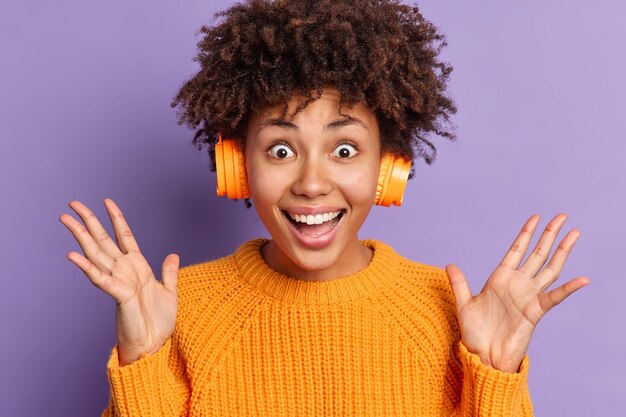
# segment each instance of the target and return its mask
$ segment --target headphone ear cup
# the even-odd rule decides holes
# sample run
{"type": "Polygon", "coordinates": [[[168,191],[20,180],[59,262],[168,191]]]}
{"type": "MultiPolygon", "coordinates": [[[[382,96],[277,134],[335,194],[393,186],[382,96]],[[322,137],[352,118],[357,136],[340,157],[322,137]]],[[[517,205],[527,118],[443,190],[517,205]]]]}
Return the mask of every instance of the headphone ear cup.
{"type": "Polygon", "coordinates": [[[388,189],[388,184],[390,177],[388,174],[391,168],[391,158],[387,153],[381,158],[380,165],[379,176],[375,195],[374,204],[381,205],[382,202],[388,189]]]}
{"type": "Polygon", "coordinates": [[[397,206],[401,206],[405,189],[410,171],[411,161],[399,157],[395,157],[390,154],[384,154],[381,160],[379,176],[374,204],[380,205],[388,207],[392,204],[397,206]]]}
{"type": "Polygon", "coordinates": [[[218,196],[223,196],[227,194],[226,186],[225,161],[223,147],[224,149],[221,133],[218,133],[218,141],[215,145],[214,152],[215,150],[216,174],[217,178],[216,191],[218,196]]]}
{"type": "Polygon", "coordinates": [[[217,181],[217,196],[226,196],[231,199],[249,198],[250,196],[245,167],[244,155],[239,149],[235,140],[231,139],[222,140],[221,133],[218,133],[218,141],[215,146],[215,154],[217,181]]]}
{"type": "Polygon", "coordinates": [[[236,169],[235,170],[236,178],[238,183],[237,187],[238,193],[241,196],[238,198],[250,198],[249,186],[248,185],[246,168],[245,167],[245,160],[243,151],[239,149],[239,148],[234,141],[233,146],[233,161],[235,164],[236,169]]]}

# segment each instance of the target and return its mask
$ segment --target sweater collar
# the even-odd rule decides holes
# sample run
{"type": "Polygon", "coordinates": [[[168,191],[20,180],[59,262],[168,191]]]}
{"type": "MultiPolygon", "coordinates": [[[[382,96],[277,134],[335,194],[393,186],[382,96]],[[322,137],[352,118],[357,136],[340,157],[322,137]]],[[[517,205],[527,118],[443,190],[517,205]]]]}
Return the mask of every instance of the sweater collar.
{"type": "Polygon", "coordinates": [[[235,253],[235,260],[243,279],[262,293],[280,301],[292,304],[334,304],[343,303],[358,299],[373,293],[384,287],[389,287],[398,276],[395,272],[400,257],[394,251],[391,247],[377,240],[366,240],[360,241],[363,245],[373,250],[373,256],[368,265],[363,269],[350,275],[327,281],[317,282],[306,281],[281,274],[270,267],[263,259],[261,255],[261,247],[270,241],[266,239],[255,239],[242,244],[235,253]]]}

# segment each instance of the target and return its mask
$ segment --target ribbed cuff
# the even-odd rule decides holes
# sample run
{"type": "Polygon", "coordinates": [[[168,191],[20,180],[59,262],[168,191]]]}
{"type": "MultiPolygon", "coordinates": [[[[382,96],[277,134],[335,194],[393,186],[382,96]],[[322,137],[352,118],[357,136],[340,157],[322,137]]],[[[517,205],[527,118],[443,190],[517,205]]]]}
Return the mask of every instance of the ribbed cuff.
{"type": "Polygon", "coordinates": [[[523,412],[523,399],[527,389],[529,361],[527,354],[522,361],[519,371],[515,373],[504,372],[488,366],[482,363],[479,356],[468,351],[461,341],[459,344],[460,356],[464,370],[463,399],[469,416],[520,416],[523,412]]]}
{"type": "Polygon", "coordinates": [[[163,346],[153,355],[142,354],[138,360],[126,366],[119,367],[118,348],[117,344],[113,349],[107,365],[107,371],[110,387],[111,401],[120,415],[125,416],[139,416],[158,415],[156,411],[159,406],[158,402],[160,379],[164,376],[161,374],[167,370],[171,346],[171,338],[169,338],[163,346]]]}

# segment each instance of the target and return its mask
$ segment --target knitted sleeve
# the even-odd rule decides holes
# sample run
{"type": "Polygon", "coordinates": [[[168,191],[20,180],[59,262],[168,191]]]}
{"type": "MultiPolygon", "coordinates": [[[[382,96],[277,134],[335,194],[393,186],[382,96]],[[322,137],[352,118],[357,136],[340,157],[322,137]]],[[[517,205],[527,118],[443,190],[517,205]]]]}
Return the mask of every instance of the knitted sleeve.
{"type": "Polygon", "coordinates": [[[525,356],[517,373],[507,373],[485,365],[481,361],[478,355],[470,353],[460,340],[454,347],[456,357],[460,363],[459,370],[462,374],[462,382],[460,403],[452,416],[533,417],[533,412],[528,387],[528,380],[529,358],[525,356]]]}
{"type": "Polygon", "coordinates": [[[178,417],[187,415],[188,401],[190,393],[189,385],[184,372],[185,368],[177,347],[176,341],[173,337],[168,339],[161,349],[152,355],[143,354],[138,360],[129,365],[120,367],[118,359],[118,346],[114,347],[107,365],[107,371],[110,387],[110,401],[108,406],[104,411],[101,417],[126,417],[159,416],[178,417]]]}

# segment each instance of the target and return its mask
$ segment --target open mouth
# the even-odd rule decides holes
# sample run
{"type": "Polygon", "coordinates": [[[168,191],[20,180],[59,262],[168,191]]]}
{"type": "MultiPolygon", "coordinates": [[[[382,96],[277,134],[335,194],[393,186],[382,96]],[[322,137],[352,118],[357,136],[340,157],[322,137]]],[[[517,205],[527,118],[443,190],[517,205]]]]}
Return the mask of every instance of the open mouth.
{"type": "Polygon", "coordinates": [[[319,237],[328,233],[334,229],[340,221],[345,213],[345,210],[341,210],[334,212],[325,213],[314,215],[303,215],[293,214],[283,210],[284,215],[298,232],[310,237],[319,237]]]}

